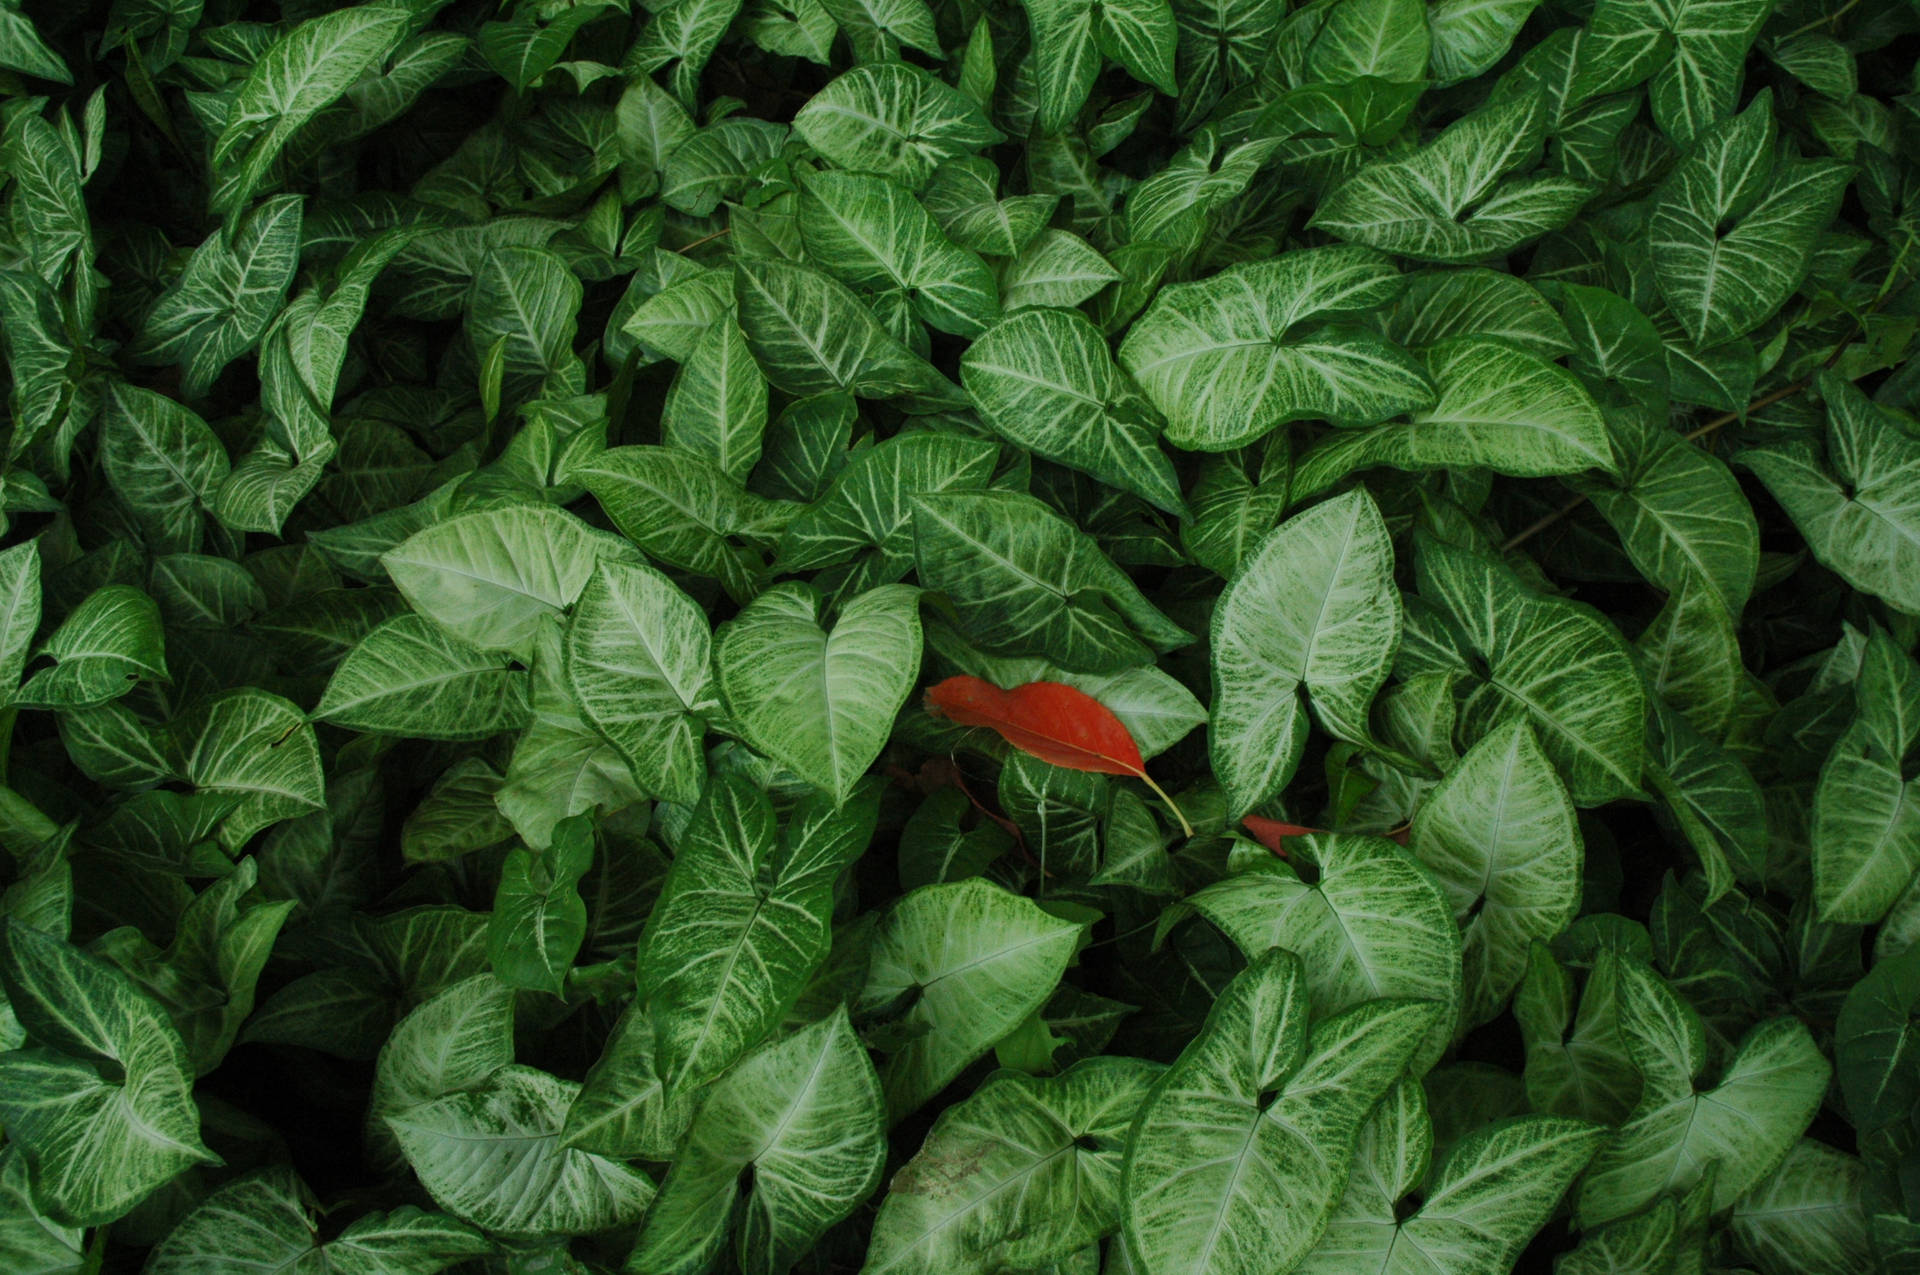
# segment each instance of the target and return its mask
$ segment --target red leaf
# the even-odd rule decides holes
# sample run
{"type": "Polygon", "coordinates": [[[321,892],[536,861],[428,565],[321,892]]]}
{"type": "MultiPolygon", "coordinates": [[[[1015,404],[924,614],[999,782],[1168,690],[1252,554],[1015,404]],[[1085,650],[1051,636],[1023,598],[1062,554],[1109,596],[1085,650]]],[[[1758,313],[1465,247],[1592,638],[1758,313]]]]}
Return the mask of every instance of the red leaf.
{"type": "Polygon", "coordinates": [[[1242,822],[1249,832],[1276,855],[1284,858],[1288,855],[1282,844],[1285,838],[1306,835],[1322,831],[1312,827],[1287,823],[1255,815],[1247,815],[1242,822]]]}
{"type": "Polygon", "coordinates": [[[1145,778],[1144,761],[1128,730],[1110,710],[1089,695],[1063,683],[1039,681],[1004,690],[974,676],[961,675],[948,678],[926,692],[928,710],[963,725],[992,728],[1013,746],[1054,765],[1077,770],[1145,778]]]}

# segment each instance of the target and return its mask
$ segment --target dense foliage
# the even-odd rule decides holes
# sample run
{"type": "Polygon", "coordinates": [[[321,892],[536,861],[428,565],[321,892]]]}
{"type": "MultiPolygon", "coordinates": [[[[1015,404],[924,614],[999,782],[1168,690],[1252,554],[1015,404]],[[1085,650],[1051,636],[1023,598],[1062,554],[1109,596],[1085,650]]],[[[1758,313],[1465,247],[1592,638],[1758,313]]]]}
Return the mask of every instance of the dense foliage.
{"type": "Polygon", "coordinates": [[[1920,270],[1920,7],[1911,0],[176,0],[0,0],[0,333],[9,388],[0,454],[0,1272],[227,1271],[1250,1275],[1920,1272],[1920,270]]]}

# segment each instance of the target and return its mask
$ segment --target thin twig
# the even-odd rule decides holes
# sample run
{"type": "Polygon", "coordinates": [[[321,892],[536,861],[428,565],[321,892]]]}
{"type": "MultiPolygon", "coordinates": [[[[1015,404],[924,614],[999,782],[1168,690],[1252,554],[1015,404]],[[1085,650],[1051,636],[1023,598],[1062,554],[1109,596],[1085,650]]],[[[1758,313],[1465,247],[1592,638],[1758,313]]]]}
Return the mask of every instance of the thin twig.
{"type": "Polygon", "coordinates": [[[683,254],[687,253],[701,246],[730,234],[731,227],[729,226],[674,250],[683,254]]]}
{"type": "Polygon", "coordinates": [[[1849,0],[1831,14],[1824,15],[1774,40],[1775,47],[1784,42],[1828,24],[1836,22],[1857,6],[1862,0],[1849,0]]]}

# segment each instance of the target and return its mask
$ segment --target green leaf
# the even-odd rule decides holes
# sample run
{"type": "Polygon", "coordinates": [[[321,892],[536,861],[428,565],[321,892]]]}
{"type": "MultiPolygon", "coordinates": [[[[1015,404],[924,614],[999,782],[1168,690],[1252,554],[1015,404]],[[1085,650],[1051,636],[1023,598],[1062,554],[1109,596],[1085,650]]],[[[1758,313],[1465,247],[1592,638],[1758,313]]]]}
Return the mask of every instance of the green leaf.
{"type": "Polygon", "coordinates": [[[1859,1160],[1818,1142],[1802,1138],[1777,1168],[1734,1204],[1729,1226],[1736,1245],[1767,1275],[1840,1275],[1873,1267],[1862,1197],[1863,1170],[1859,1160]]]}
{"type": "Polygon", "coordinates": [[[757,592],[767,570],[756,550],[734,543],[736,537],[779,528],[770,503],[748,493],[706,458],[658,446],[622,446],[604,452],[569,470],[566,477],[591,491],[621,533],[662,563],[718,580],[729,595],[742,602],[757,592]]]}
{"type": "Polygon", "coordinates": [[[1184,646],[1192,638],[1153,606],[1085,534],[1031,497],[1011,492],[985,491],[921,496],[913,500],[914,541],[919,577],[926,588],[946,594],[959,610],[962,633],[991,653],[1041,655],[1071,670],[1106,673],[1152,661],[1154,651],[1184,646]]]}
{"type": "Polygon", "coordinates": [[[112,486],[127,503],[155,551],[196,551],[202,542],[203,513],[214,508],[218,493],[230,472],[229,456],[216,435],[200,417],[170,398],[120,382],[106,398],[101,437],[101,460],[112,486]]]}
{"type": "Polygon", "coordinates": [[[71,1226],[101,1226],[119,1217],[180,1172],[197,1163],[220,1163],[201,1141],[185,1047],[164,1012],[118,970],[52,936],[10,919],[0,920],[0,978],[10,1005],[36,1046],[0,1055],[0,1121],[29,1166],[34,1200],[56,1221],[71,1226]]]}
{"type": "Polygon", "coordinates": [[[1626,644],[1614,627],[1584,605],[1534,593],[1506,568],[1480,555],[1433,540],[1424,540],[1415,561],[1421,597],[1443,609],[1460,644],[1449,649],[1438,666],[1458,668],[1467,679],[1461,726],[1469,736],[1485,734],[1514,717],[1530,717],[1545,754],[1555,763],[1576,805],[1588,806],[1637,793],[1643,758],[1646,702],[1626,644]]]}
{"type": "Polygon", "coordinates": [[[36,651],[36,658],[52,658],[54,666],[33,673],[20,688],[14,703],[30,708],[73,709],[101,705],[128,693],[141,678],[168,680],[164,636],[158,605],[143,592],[127,585],[109,585],[88,595],[36,651]]]}
{"type": "Polygon", "coordinates": [[[602,557],[631,561],[637,557],[631,546],[550,505],[513,505],[473,511],[435,522],[380,556],[381,564],[413,608],[460,639],[484,651],[504,651],[524,656],[530,649],[535,631],[543,617],[557,617],[578,598],[602,557]]]}
{"type": "Polygon", "coordinates": [[[1779,1017],[1760,1024],[1738,1045],[1716,1085],[1702,1088],[1697,1079],[1706,1059],[1700,1017],[1643,964],[1625,961],[1621,967],[1621,1031],[1645,1083],[1639,1103],[1594,1160],[1578,1191],[1574,1213],[1584,1227],[1629,1215],[1668,1190],[1688,1190],[1716,1160],[1711,1197],[1714,1212],[1727,1207],[1778,1166],[1805,1130],[1827,1088],[1832,1069],[1799,1019],[1779,1017]]]}
{"type": "Polygon", "coordinates": [[[1076,468],[1104,482],[1139,495],[1178,516],[1186,513],[1176,473],[1158,445],[1158,421],[1115,369],[1104,339],[1085,316],[1065,310],[1031,310],[999,322],[970,346],[961,361],[961,380],[977,411],[998,434],[1034,454],[1076,468]]]}
{"type": "Polygon", "coordinates": [[[1441,0],[1431,7],[1427,18],[1431,39],[1431,68],[1435,79],[1444,84],[1466,81],[1488,70],[1504,57],[1524,23],[1537,7],[1539,0],[1504,0],[1491,4],[1476,3],[1472,0],[1441,0]]]}
{"type": "Polygon", "coordinates": [[[952,389],[939,373],[890,334],[852,291],[831,277],[801,265],[769,259],[741,259],[735,270],[735,288],[740,322],[754,356],[773,386],[790,394],[809,395],[845,390],[870,399],[918,392],[937,396],[952,389]]]}
{"type": "Polygon", "coordinates": [[[1519,278],[1483,267],[1452,270],[1427,270],[1409,276],[1392,314],[1388,333],[1400,344],[1414,348],[1433,345],[1456,336],[1494,336],[1549,360],[1569,353],[1575,347],[1567,327],[1539,291],[1519,278]]]}
{"type": "Polygon", "coordinates": [[[650,1178],[621,1163],[560,1145],[558,1133],[568,1106],[580,1086],[525,1066],[510,1065],[497,1070],[477,1088],[442,1097],[386,1118],[423,1186],[447,1212],[489,1231],[516,1237],[587,1234],[631,1224],[639,1219],[656,1192],[650,1178]]]}
{"type": "Polygon", "coordinates": [[[1592,966],[1575,1015],[1575,990],[1573,981],[1543,942],[1536,941],[1530,950],[1527,970],[1512,1005],[1526,1045],[1526,1088],[1531,1104],[1545,1111],[1613,1123],[1621,1121],[1639,1099],[1641,1078],[1621,1035],[1618,993],[1618,961],[1605,952],[1592,966]]]}
{"type": "Polygon", "coordinates": [[[1600,0],[1579,46],[1575,71],[1567,90],[1570,101],[1577,102],[1629,88],[1651,78],[1649,93],[1654,119],[1667,135],[1683,146],[1734,110],[1746,55],[1772,7],[1766,0],[1686,0],[1664,5],[1653,0],[1600,0]]]}
{"type": "Polygon", "coordinates": [[[568,975],[585,936],[588,911],[576,888],[592,866],[595,845],[591,819],[583,814],[561,820],[555,827],[551,844],[538,853],[519,848],[510,850],[503,864],[488,929],[488,961],[504,985],[563,996],[568,975]]]}
{"type": "Polygon", "coordinates": [[[1617,452],[1623,456],[1622,481],[1617,487],[1588,481],[1578,485],[1615,529],[1627,553],[1647,580],[1673,595],[1702,590],[1718,600],[1730,616],[1739,617],[1752,590],[1759,559],[1759,530],[1750,504],[1726,465],[1703,448],[1695,447],[1654,418],[1635,412],[1613,417],[1617,452]]]}
{"type": "Polygon", "coordinates": [[[1815,381],[1828,413],[1824,464],[1818,448],[1796,439],[1742,449],[1737,460],[1759,477],[1789,515],[1817,559],[1855,586],[1909,615],[1920,615],[1920,503],[1915,497],[1915,475],[1920,473],[1920,442],[1903,427],[1898,417],[1881,409],[1835,374],[1822,372],[1815,381]]]}
{"type": "Polygon", "coordinates": [[[1294,1268],[1317,1240],[1345,1187],[1361,1124],[1441,1016],[1437,1007],[1414,1001],[1369,1001],[1309,1029],[1306,982],[1299,957],[1281,948],[1263,953],[1221,992],[1199,1033],[1155,1084],[1130,1134],[1121,1192],[1127,1245],[1145,1271],[1245,1275],[1294,1268]]]}
{"type": "Polygon", "coordinates": [[[912,526],[912,502],[915,497],[956,490],[984,489],[991,478],[1000,449],[990,441],[957,434],[918,431],[903,433],[851,455],[824,494],[790,522],[783,533],[776,568],[787,573],[855,562],[847,577],[852,587],[893,583],[913,568],[915,543],[912,526]]]}
{"type": "Polygon", "coordinates": [[[975,878],[955,883],[924,886],[905,896],[888,911],[874,936],[868,977],[853,1012],[863,1018],[889,1012],[901,1015],[896,1023],[900,1042],[880,1071],[891,1123],[916,1110],[1045,1003],[1083,937],[1082,925],[1052,916],[1031,901],[975,878]]]}
{"type": "Polygon", "coordinates": [[[233,359],[253,348],[279,311],[297,266],[304,199],[290,195],[273,198],[255,207],[231,234],[217,230],[194,251],[180,275],[147,313],[133,352],[144,361],[178,364],[183,370],[183,387],[189,399],[204,397],[217,376],[233,359]]]}
{"type": "Polygon", "coordinates": [[[778,831],[770,801],[743,776],[722,773],[712,777],[685,833],[647,929],[639,960],[640,990],[653,1020],[659,1072],[670,1093],[688,1093],[721,1073],[776,1026],[827,953],[834,886],[842,870],[867,846],[877,817],[877,789],[869,786],[843,807],[809,797],[778,831]]]}
{"type": "Polygon", "coordinates": [[[88,1268],[84,1228],[66,1225],[53,1220],[34,1202],[26,1159],[15,1146],[0,1150],[0,1256],[14,1269],[38,1275],[79,1275],[88,1268]]]}
{"type": "Polygon", "coordinates": [[[30,541],[0,552],[0,605],[0,705],[11,701],[27,662],[29,649],[41,619],[41,562],[37,545],[30,541]]]}
{"type": "Polygon", "coordinates": [[[821,625],[822,598],[808,586],[793,581],[768,589],[719,630],[714,647],[715,684],[734,728],[750,745],[842,803],[879,754],[918,674],[921,640],[917,589],[903,585],[884,585],[845,602],[830,632],[821,625]]]}
{"type": "Polygon", "coordinates": [[[1519,476],[1571,474],[1593,469],[1616,472],[1616,462],[1601,410],[1575,376],[1534,354],[1495,338],[1461,337],[1423,350],[1426,366],[1439,390],[1438,401],[1411,412],[1409,422],[1332,435],[1301,459],[1293,482],[1295,499],[1326,490],[1351,472],[1380,464],[1414,472],[1453,467],[1479,467],[1519,476]]]}
{"type": "Polygon", "coordinates": [[[1325,418],[1344,425],[1365,425],[1432,403],[1432,390],[1418,363],[1396,346],[1365,329],[1356,318],[1391,301],[1403,282],[1388,258],[1364,248],[1338,247],[1292,252],[1270,262],[1236,267],[1201,281],[1162,289],[1122,343],[1119,359],[1168,422],[1168,438],[1180,447],[1217,452],[1253,441],[1277,425],[1303,418],[1325,418]]]}
{"type": "Polygon", "coordinates": [[[1025,5],[1031,23],[1038,95],[1037,123],[1044,133],[1059,133],[1072,123],[1088,100],[1105,56],[1119,62],[1134,78],[1172,96],[1176,94],[1174,67],[1178,30],[1172,8],[1163,0],[1123,0],[1095,5],[1091,0],[1033,0],[1025,5]]]}
{"type": "Polygon", "coordinates": [[[1847,994],[1836,1023],[1834,1047],[1840,1090],[1851,1118],[1863,1136],[1871,1137],[1911,1121],[1920,1106],[1920,1082],[1916,1082],[1913,1061],[1920,1048],[1920,1030],[1916,1029],[1913,1012],[1920,999],[1920,949],[1911,948],[1880,960],[1847,994]]]}
{"type": "Polygon", "coordinates": [[[471,1228],[444,1215],[404,1205],[389,1212],[364,1213],[326,1243],[317,1243],[318,1222],[307,1190],[289,1167],[263,1169],[223,1185],[198,1203],[177,1222],[151,1254],[145,1269],[157,1275],[190,1275],[241,1262],[268,1270],[293,1270],[312,1266],[344,1275],[432,1275],[451,1264],[492,1252],[492,1243],[471,1228]]]}
{"type": "Polygon", "coordinates": [[[675,147],[666,160],[662,200],[671,207],[695,217],[710,215],[723,201],[743,193],[753,176],[777,156],[788,140],[788,128],[766,121],[739,115],[715,122],[675,147]]]}
{"type": "Polygon", "coordinates": [[[35,29],[31,19],[10,6],[0,10],[0,66],[42,79],[68,84],[73,83],[71,72],[61,57],[45,44],[35,29]]]}
{"type": "Polygon", "coordinates": [[[479,53],[518,93],[524,93],[561,58],[579,29],[600,16],[609,7],[596,2],[562,8],[544,24],[537,21],[533,9],[519,9],[511,20],[482,23],[476,41],[479,53]]]}
{"type": "Polygon", "coordinates": [[[491,973],[474,975],[439,992],[399,1020],[379,1050],[369,1100],[366,1123],[370,1154],[385,1168],[397,1168],[403,1163],[399,1145],[386,1120],[446,1095],[475,1088],[513,1061],[514,993],[491,973]]]}
{"type": "Polygon", "coordinates": [[[973,1094],[943,1111],[917,1153],[894,1175],[875,1222],[863,1275],[932,1270],[968,1275],[1002,1266],[1036,1267],[1061,1259],[1117,1229],[1121,1214],[1120,1176],[1129,1127],[1163,1066],[1139,1058],[1101,1057],[1082,1061],[1055,1078],[1037,1078],[1005,1071],[997,1073],[973,1094]]]}
{"type": "Polygon", "coordinates": [[[616,811],[642,801],[647,795],[637,787],[634,774],[617,748],[585,718],[564,676],[564,654],[558,625],[549,620],[537,629],[533,654],[531,705],[534,719],[513,750],[503,783],[494,794],[495,806],[530,847],[541,850],[551,843],[555,825],[562,819],[592,810],[616,811]]]}
{"type": "Polygon", "coordinates": [[[480,758],[468,758],[449,768],[406,820],[401,836],[402,856],[410,863],[449,861],[499,844],[513,834],[512,826],[499,811],[493,797],[504,779],[497,769],[480,758]]]}
{"type": "Polygon", "coordinates": [[[1002,140],[971,100],[914,65],[895,61],[856,67],[832,81],[805,104],[792,120],[795,133],[840,168],[890,177],[912,191],[922,188],[937,165],[1002,140]]]}
{"type": "Polygon", "coordinates": [[[1409,1182],[1381,1170],[1402,1168],[1407,1144],[1418,1146],[1427,1119],[1424,1103],[1395,1103],[1392,1095],[1417,1088],[1404,1081],[1375,1111],[1361,1137],[1355,1165],[1372,1170],[1355,1173],[1323,1239],[1297,1270],[1315,1275],[1362,1269],[1397,1275],[1438,1270],[1510,1270],[1529,1240],[1551,1217],[1571,1182],[1595,1155],[1606,1131],[1589,1122],[1548,1115],[1519,1116],[1474,1130],[1453,1146],[1420,1193],[1418,1208],[1402,1218],[1393,1189],[1419,1185],[1417,1171],[1409,1182]]]}
{"type": "Polygon", "coordinates": [[[485,254],[475,271],[466,309],[466,328],[476,361],[483,361],[496,343],[504,341],[504,367],[509,377],[544,377],[559,371],[570,357],[583,292],[581,283],[558,254],[542,248],[500,247],[485,254]]]}
{"type": "Polygon", "coordinates": [[[1211,632],[1213,703],[1208,745],[1214,771],[1227,792],[1231,814],[1242,815],[1285,787],[1299,763],[1306,742],[1309,702],[1325,728],[1346,739],[1367,739],[1367,708],[1386,679],[1400,635],[1400,598],[1393,582],[1394,555],[1387,529],[1370,495],[1356,490],[1296,515],[1262,539],[1227,586],[1214,612],[1211,632]]]}
{"type": "Polygon", "coordinates": [[[1539,93],[1523,93],[1468,114],[1409,157],[1372,163],[1336,188],[1320,203],[1309,223],[1347,240],[1426,261],[1463,263],[1506,254],[1532,239],[1566,225],[1595,191],[1586,182],[1555,174],[1517,175],[1538,151],[1546,125],[1544,98],[1539,93]]]}
{"type": "Polygon", "coordinates": [[[745,1272],[785,1272],[830,1227],[851,1213],[878,1186],[886,1154],[882,1096],[873,1066],[841,1008],[830,1017],[756,1050],[713,1085],[650,1211],[628,1267],[663,1273],[705,1270],[717,1256],[739,1213],[739,1262],[745,1272]]]}
{"type": "Polygon", "coordinates": [[[1432,1065],[1447,1046],[1461,1006],[1461,940],[1445,896],[1434,876],[1409,854],[1384,838],[1350,834],[1320,834],[1288,840],[1289,861],[1272,860],[1198,890],[1162,921],[1162,930],[1188,907],[1219,927],[1251,959],[1276,946],[1300,956],[1315,1016],[1325,1018],[1381,996],[1424,1000],[1434,1012],[1432,1028],[1410,1061],[1416,1073],[1432,1065]],[[1318,880],[1305,881],[1291,865],[1296,859],[1314,865],[1318,880]]]}
{"type": "Polygon", "coordinates": [[[562,1133],[562,1145],[621,1159],[642,1158],[661,1161],[670,1160],[699,1104],[700,1092],[668,1095],[656,1068],[655,1033],[652,1017],[637,1003],[624,1012],[569,1109],[562,1133]]]}
{"type": "Polygon", "coordinates": [[[402,8],[366,3],[304,21],[276,41],[253,65],[238,87],[222,131],[214,143],[211,159],[217,182],[212,202],[215,213],[228,214],[243,209],[295,132],[349,90],[366,73],[384,60],[408,31],[412,15],[402,8]]]}
{"type": "Polygon", "coordinates": [[[767,386],[736,323],[722,318],[697,341],[670,388],[662,416],[663,440],[667,445],[707,457],[734,481],[744,483],[759,457],[767,419],[767,386]]]}
{"type": "Polygon", "coordinates": [[[1920,864],[1920,779],[1908,780],[1905,760],[1920,739],[1920,668],[1889,634],[1877,628],[1870,634],[1854,690],[1855,716],[1822,765],[1814,797],[1811,835],[1812,895],[1821,920],[1863,924],[1876,922],[1887,913],[1920,864]]]}
{"type": "MultiPolygon", "coordinates": [[[[1753,330],[1782,306],[1808,271],[1819,232],[1833,219],[1852,171],[1835,161],[1775,160],[1775,126],[1769,95],[1763,92],[1742,114],[1707,131],[1656,191],[1646,227],[1652,271],[1662,294],[1696,346],[1705,348],[1753,330]]],[[[1717,0],[1721,7],[1732,7],[1734,0],[1717,0]]]]}
{"type": "Polygon", "coordinates": [[[256,688],[243,688],[200,700],[169,725],[170,768],[200,791],[226,794],[238,800],[219,828],[221,846],[232,853],[263,828],[325,807],[325,784],[318,742],[305,714],[287,700],[256,688]]]}
{"type": "Polygon", "coordinates": [[[335,669],[313,716],[372,734],[451,740],[483,739],[506,730],[520,729],[529,722],[528,674],[511,666],[505,656],[469,646],[422,616],[407,613],[379,625],[358,642],[335,669]]]}
{"type": "Polygon", "coordinates": [[[941,46],[932,11],[923,0],[821,0],[824,6],[848,36],[859,62],[893,61],[901,44],[935,55],[941,46]]]}
{"type": "Polygon", "coordinates": [[[1495,1017],[1525,975],[1532,942],[1550,940],[1571,922],[1580,905],[1583,843],[1572,802],[1525,719],[1514,719],[1480,739],[1429,796],[1413,818],[1412,851],[1438,879],[1463,930],[1465,1005],[1462,1024],[1470,1027],[1495,1017]]]}
{"type": "Polygon", "coordinates": [[[1067,231],[1044,229],[1001,271],[1001,308],[1009,314],[1022,309],[1041,307],[1071,308],[1081,304],[1121,277],[1120,272],[1085,240],[1067,231]]]}
{"type": "Polygon", "coordinates": [[[919,198],[954,243],[971,251],[999,257],[1017,257],[1042,233],[1058,201],[1054,196],[1037,194],[998,199],[1000,173],[993,163],[984,157],[962,156],[938,166],[919,198]]]}
{"type": "Polygon", "coordinates": [[[820,172],[805,180],[798,222],[810,259],[849,285],[883,295],[903,295],[916,317],[938,330],[966,337],[978,337],[999,315],[998,287],[984,261],[948,240],[929,213],[902,187],[882,178],[853,173],[820,172]]]}
{"type": "Polygon", "coordinates": [[[702,761],[700,746],[706,728],[703,713],[710,700],[709,631],[700,608],[665,576],[650,567],[601,560],[580,596],[565,633],[566,680],[581,714],[620,752],[644,789],[685,805],[698,800],[702,761]]]}

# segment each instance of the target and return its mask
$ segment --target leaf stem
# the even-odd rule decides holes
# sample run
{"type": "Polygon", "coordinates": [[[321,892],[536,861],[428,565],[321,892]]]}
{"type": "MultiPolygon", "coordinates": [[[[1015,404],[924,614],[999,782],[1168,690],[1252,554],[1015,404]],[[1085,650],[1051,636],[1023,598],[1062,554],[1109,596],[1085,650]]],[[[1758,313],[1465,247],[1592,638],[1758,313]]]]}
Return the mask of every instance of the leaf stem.
{"type": "Polygon", "coordinates": [[[1159,798],[1174,815],[1181,825],[1184,836],[1190,839],[1194,834],[1194,830],[1184,814],[1171,797],[1143,768],[1138,773],[1139,777],[1159,798]]]}
{"type": "Polygon", "coordinates": [[[1812,31],[1830,23],[1835,23],[1858,5],[1862,0],[1847,0],[1840,8],[1829,14],[1824,15],[1799,27],[1783,36],[1776,38],[1773,43],[1776,47],[1781,43],[1812,31]]]}
{"type": "Polygon", "coordinates": [[[682,254],[690,252],[694,249],[726,236],[732,231],[730,226],[691,242],[675,250],[682,254]]]}

